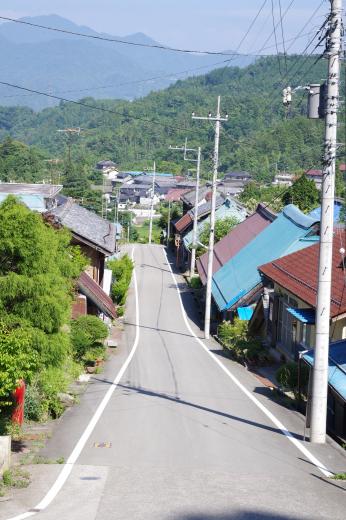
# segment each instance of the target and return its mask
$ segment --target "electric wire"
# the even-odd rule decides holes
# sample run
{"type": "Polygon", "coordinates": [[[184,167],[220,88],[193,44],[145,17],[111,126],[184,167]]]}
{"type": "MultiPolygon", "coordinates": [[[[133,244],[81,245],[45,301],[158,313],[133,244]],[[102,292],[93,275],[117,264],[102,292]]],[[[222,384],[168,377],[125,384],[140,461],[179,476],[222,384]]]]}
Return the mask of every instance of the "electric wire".
{"type": "Polygon", "coordinates": [[[0,19],[32,27],[76,36],[80,37],[87,38],[126,45],[139,47],[156,49],[173,52],[188,54],[216,55],[227,56],[234,56],[235,52],[214,51],[208,50],[186,49],[173,47],[157,44],[148,44],[130,41],[98,35],[94,35],[48,26],[34,23],[23,20],[2,16],[0,16],[0,19]]]}
{"type": "MultiPolygon", "coordinates": [[[[277,41],[276,28],[275,24],[274,5],[274,0],[271,0],[271,9],[272,19],[273,31],[275,43],[277,58],[278,62],[279,72],[282,79],[282,74],[280,56],[277,41]]],[[[282,17],[281,20],[282,22],[282,17]]]]}
{"type": "Polygon", "coordinates": [[[282,11],[281,0],[277,0],[279,1],[279,11],[280,17],[281,33],[283,50],[285,66],[286,76],[287,74],[287,60],[285,40],[283,25],[282,15],[282,11]]]}

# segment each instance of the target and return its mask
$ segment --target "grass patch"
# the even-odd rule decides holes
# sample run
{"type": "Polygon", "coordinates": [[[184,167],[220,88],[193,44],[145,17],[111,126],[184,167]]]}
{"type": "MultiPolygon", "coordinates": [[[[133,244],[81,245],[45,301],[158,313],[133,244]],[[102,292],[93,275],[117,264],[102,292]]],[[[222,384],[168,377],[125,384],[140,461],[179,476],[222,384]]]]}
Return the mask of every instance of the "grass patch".
{"type": "Polygon", "coordinates": [[[29,486],[30,482],[30,475],[28,471],[24,470],[18,466],[14,467],[4,471],[3,476],[3,485],[6,487],[17,488],[17,489],[21,488],[25,488],[29,486]]]}
{"type": "Polygon", "coordinates": [[[345,481],[346,479],[346,472],[342,472],[344,473],[338,473],[333,476],[332,479],[336,480],[340,480],[345,481]]]}
{"type": "MultiPolygon", "coordinates": [[[[141,226],[135,226],[135,228],[138,234],[138,239],[136,240],[140,243],[146,243],[148,242],[149,232],[149,220],[145,220],[141,226]]],[[[152,242],[155,243],[160,243],[160,238],[162,230],[157,221],[153,220],[152,233],[152,242]]]]}

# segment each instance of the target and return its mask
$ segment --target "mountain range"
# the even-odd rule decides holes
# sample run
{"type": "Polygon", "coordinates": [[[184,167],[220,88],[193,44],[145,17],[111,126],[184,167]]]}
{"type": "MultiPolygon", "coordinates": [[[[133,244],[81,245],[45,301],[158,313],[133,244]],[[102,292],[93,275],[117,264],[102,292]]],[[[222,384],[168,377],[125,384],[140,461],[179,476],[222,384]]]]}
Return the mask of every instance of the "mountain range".
{"type": "MultiPolygon", "coordinates": [[[[130,100],[144,96],[151,91],[161,90],[179,79],[207,72],[213,69],[225,66],[226,56],[187,54],[153,48],[135,46],[72,35],[12,22],[6,22],[0,25],[0,52],[2,57],[1,76],[2,81],[70,99],[78,99],[88,96],[95,98],[124,99],[130,100]]],[[[137,33],[122,37],[99,33],[88,27],[78,26],[71,21],[56,15],[21,18],[21,20],[34,24],[48,26],[62,30],[115,39],[147,45],[161,45],[143,33],[137,33]]],[[[0,85],[0,104],[7,106],[20,105],[27,106],[37,110],[58,104],[58,100],[0,85]]],[[[240,57],[231,59],[230,64],[242,67],[252,62],[252,57],[240,57]]]]}

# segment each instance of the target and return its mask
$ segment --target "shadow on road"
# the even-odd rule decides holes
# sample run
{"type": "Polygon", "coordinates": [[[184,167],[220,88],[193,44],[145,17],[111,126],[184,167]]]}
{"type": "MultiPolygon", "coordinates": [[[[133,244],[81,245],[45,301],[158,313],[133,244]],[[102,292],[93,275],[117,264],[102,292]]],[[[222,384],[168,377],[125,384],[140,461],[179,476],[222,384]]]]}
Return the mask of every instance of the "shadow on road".
{"type": "MultiPolygon", "coordinates": [[[[118,383],[118,388],[122,388],[143,395],[162,399],[167,401],[197,409],[235,421],[266,430],[283,435],[282,431],[280,429],[237,416],[233,415],[185,400],[178,397],[171,396],[166,394],[153,391],[145,388],[122,384],[118,383]]],[[[99,382],[112,385],[114,382],[105,379],[93,377],[93,380],[99,381],[99,382]]],[[[301,440],[304,437],[291,432],[291,435],[297,439],[301,440]]]]}
{"type": "MultiPolygon", "coordinates": [[[[160,332],[164,332],[176,335],[179,335],[193,338],[194,336],[190,335],[192,334],[178,332],[173,330],[164,329],[156,327],[152,327],[143,325],[139,325],[139,328],[142,329],[146,329],[155,331],[160,332]]],[[[124,320],[124,325],[131,326],[136,326],[136,324],[131,322],[125,321],[124,320]]]]}
{"type": "Polygon", "coordinates": [[[176,520],[301,520],[301,517],[294,516],[286,514],[274,513],[256,511],[252,511],[242,511],[230,513],[213,514],[211,513],[194,513],[180,514],[176,518],[176,520]]]}

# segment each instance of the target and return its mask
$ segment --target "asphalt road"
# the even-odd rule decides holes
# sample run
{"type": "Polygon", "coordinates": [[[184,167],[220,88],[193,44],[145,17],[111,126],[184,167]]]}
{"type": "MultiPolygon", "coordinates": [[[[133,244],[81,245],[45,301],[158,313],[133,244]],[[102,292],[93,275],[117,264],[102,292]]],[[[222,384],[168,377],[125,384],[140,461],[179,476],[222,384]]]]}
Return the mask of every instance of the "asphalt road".
{"type": "MultiPolygon", "coordinates": [[[[176,289],[162,248],[158,246],[136,246],[135,257],[138,284],[140,336],[136,353],[84,448],[65,485],[47,510],[37,515],[39,519],[108,520],[257,520],[271,519],[284,520],[313,519],[344,520],[346,508],[346,489],[343,483],[326,478],[282,433],[220,368],[198,343],[184,323],[176,289]]],[[[80,404],[65,416],[48,447],[48,454],[55,456],[68,455],[88,418],[113,380],[117,369],[130,351],[135,337],[135,292],[132,286],[128,302],[125,341],[116,360],[111,362],[104,374],[97,376],[80,404]]],[[[247,389],[255,393],[260,401],[299,437],[304,424],[298,415],[283,408],[269,398],[260,382],[242,367],[218,356],[247,389]]],[[[332,471],[346,470],[344,452],[331,443],[323,447],[306,445],[332,471]]],[[[184,295],[188,313],[193,318],[193,306],[189,295],[184,295]]],[[[217,348],[212,341],[206,345],[213,349],[217,348]]],[[[201,334],[192,320],[192,329],[201,334]]]]}

